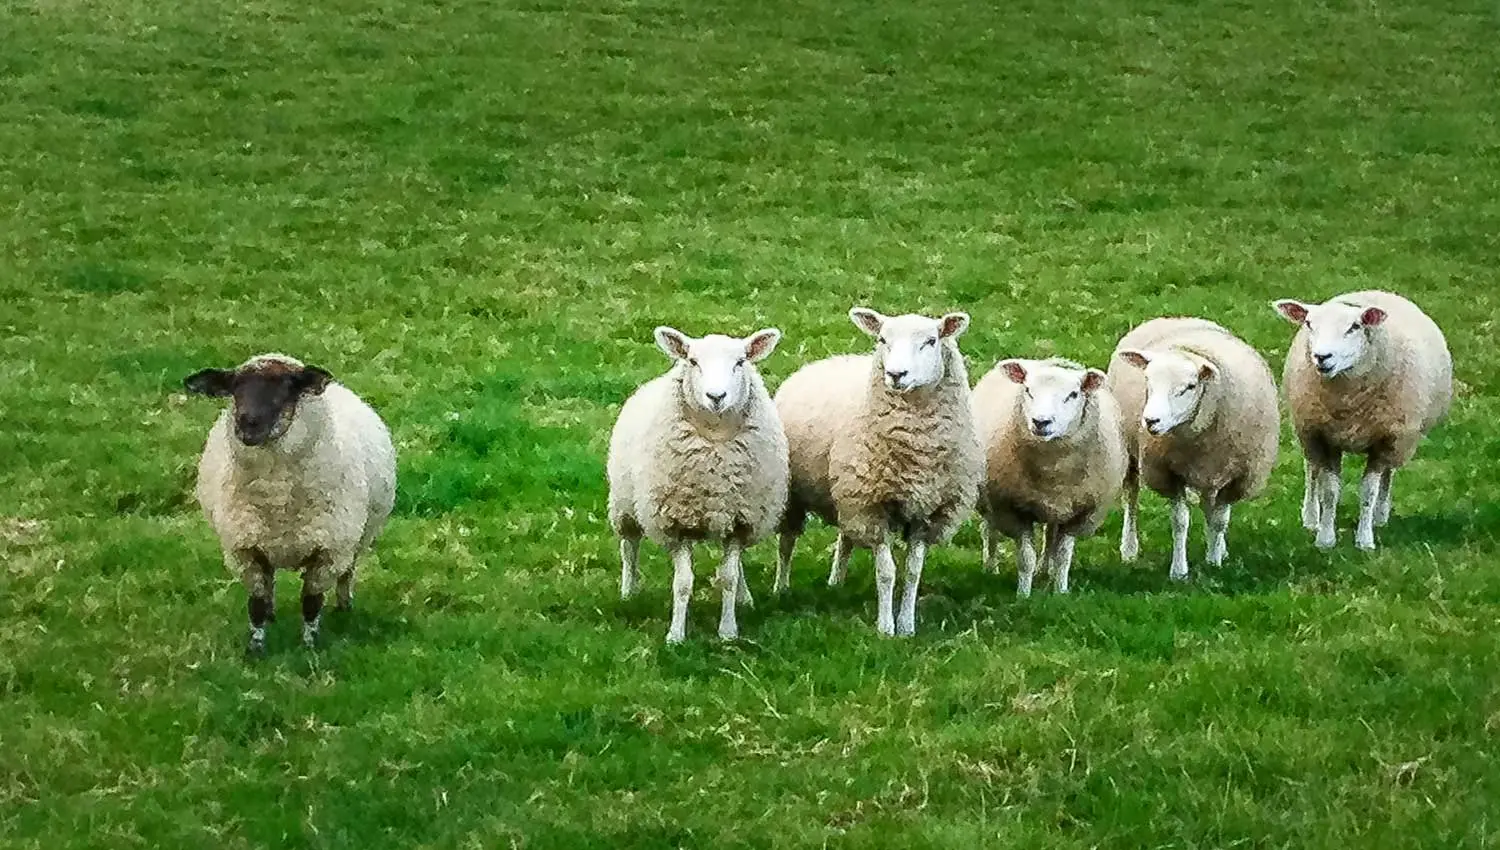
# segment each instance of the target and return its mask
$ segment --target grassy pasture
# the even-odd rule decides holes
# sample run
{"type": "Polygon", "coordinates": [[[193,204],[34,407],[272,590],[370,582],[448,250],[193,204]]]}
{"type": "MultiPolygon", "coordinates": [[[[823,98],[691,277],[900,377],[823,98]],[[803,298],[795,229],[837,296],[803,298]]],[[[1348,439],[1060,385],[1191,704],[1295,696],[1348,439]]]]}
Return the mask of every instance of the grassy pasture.
{"type": "MultiPolygon", "coordinates": [[[[0,10],[0,845],[12,848],[253,847],[1100,847],[1475,848],[1500,846],[1500,499],[1500,382],[1490,365],[1500,304],[1500,11],[1476,0],[1207,0],[687,2],[683,0],[325,0],[13,0],[0,10]],[[742,613],[739,644],[712,640],[717,607],[703,579],[684,647],[665,648],[669,571],[660,550],[644,549],[645,593],[622,605],[614,543],[604,523],[604,442],[621,399],[667,364],[649,340],[655,324],[741,333],[775,323],[786,337],[764,369],[773,384],[806,360],[868,345],[844,314],[856,301],[890,312],[967,309],[975,319],[962,344],[975,377],[1000,357],[1062,354],[1102,366],[1118,335],[1150,315],[1199,312],[1238,330],[1278,367],[1291,331],[1267,306],[1275,296],[1314,300],[1372,285],[1412,295],[1447,329],[1462,389],[1452,417],[1397,479],[1397,513],[1373,556],[1352,550],[1353,490],[1346,491],[1340,549],[1318,554],[1296,519],[1302,472],[1288,432],[1269,493],[1236,512],[1226,567],[1169,587],[1165,505],[1143,498],[1143,561],[1126,568],[1116,553],[1119,516],[1079,549],[1072,596],[1015,600],[1013,575],[982,576],[974,525],[929,559],[916,639],[878,639],[869,554],[857,554],[844,589],[823,588],[829,531],[805,538],[787,598],[768,594],[773,544],[746,557],[758,608],[742,613]],[[182,375],[271,349],[326,366],[387,416],[402,452],[400,502],[350,617],[328,619],[322,652],[301,651],[294,617],[281,617],[262,664],[242,660],[244,602],[191,498],[192,472],[214,405],[179,394],[182,375]]],[[[294,582],[282,581],[281,611],[296,611],[294,582]]]]}

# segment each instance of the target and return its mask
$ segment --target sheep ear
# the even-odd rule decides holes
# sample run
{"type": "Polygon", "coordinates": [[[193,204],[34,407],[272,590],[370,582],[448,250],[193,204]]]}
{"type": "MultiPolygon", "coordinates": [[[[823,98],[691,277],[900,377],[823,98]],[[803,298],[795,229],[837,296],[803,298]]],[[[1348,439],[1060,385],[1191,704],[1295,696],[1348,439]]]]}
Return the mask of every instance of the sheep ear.
{"type": "Polygon", "coordinates": [[[1206,382],[1218,377],[1218,370],[1216,366],[1206,362],[1201,364],[1198,373],[1198,378],[1200,382],[1206,382]]]}
{"type": "Polygon", "coordinates": [[[665,326],[655,328],[654,334],[657,345],[668,356],[678,360],[687,359],[689,355],[690,339],[678,330],[665,326]]]}
{"type": "Polygon", "coordinates": [[[233,381],[236,373],[232,370],[214,369],[210,368],[202,370],[191,375],[184,379],[184,388],[191,393],[214,397],[226,397],[232,395],[233,381]]]}
{"type": "Polygon", "coordinates": [[[1081,389],[1084,393],[1089,394],[1093,393],[1103,386],[1107,378],[1105,373],[1095,368],[1091,368],[1086,371],[1083,379],[1081,383],[1081,389]]]}
{"type": "Polygon", "coordinates": [[[1116,352],[1118,356],[1127,363],[1137,368],[1143,369],[1146,368],[1150,361],[1150,357],[1143,351],[1132,349],[1127,349],[1116,352]]]}
{"type": "Polygon", "coordinates": [[[1388,315],[1386,311],[1378,307],[1367,307],[1361,315],[1361,323],[1366,327],[1372,327],[1380,325],[1384,322],[1388,315]]]}
{"type": "Polygon", "coordinates": [[[1283,299],[1272,302],[1273,308],[1290,323],[1300,325],[1305,323],[1310,307],[1297,301],[1289,299],[1283,299]]]}
{"type": "Polygon", "coordinates": [[[758,362],[772,353],[777,345],[782,334],[777,328],[767,328],[757,332],[747,339],[745,346],[745,356],[752,362],[758,362]]]}
{"type": "Polygon", "coordinates": [[[961,312],[954,312],[944,315],[940,321],[940,330],[939,334],[941,338],[955,338],[963,334],[969,325],[970,319],[968,314],[961,312]]]}
{"type": "Polygon", "coordinates": [[[333,379],[331,373],[319,367],[308,365],[294,378],[294,387],[298,394],[315,395],[321,395],[333,379]]]}
{"type": "Polygon", "coordinates": [[[876,311],[861,307],[854,307],[849,312],[849,317],[856,326],[869,335],[878,337],[887,318],[876,311]]]}
{"type": "Polygon", "coordinates": [[[1014,383],[1024,385],[1027,375],[1024,364],[1017,360],[1013,359],[1009,359],[1000,362],[997,366],[1001,369],[1008,379],[1014,383]]]}

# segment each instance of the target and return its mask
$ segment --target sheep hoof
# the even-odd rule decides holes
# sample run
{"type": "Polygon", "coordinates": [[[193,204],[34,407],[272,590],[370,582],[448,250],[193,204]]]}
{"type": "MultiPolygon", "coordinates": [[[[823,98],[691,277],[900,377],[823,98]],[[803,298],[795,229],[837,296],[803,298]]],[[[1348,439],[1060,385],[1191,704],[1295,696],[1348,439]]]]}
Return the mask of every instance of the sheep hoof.
{"type": "Polygon", "coordinates": [[[1336,543],[1336,537],[1331,534],[1327,535],[1319,534],[1315,541],[1316,548],[1323,550],[1329,550],[1335,547],[1336,543]]]}
{"type": "Polygon", "coordinates": [[[1372,534],[1370,537],[1366,538],[1362,536],[1357,536],[1355,542],[1355,547],[1362,551],[1374,551],[1376,548],[1376,543],[1372,534]]]}
{"type": "Polygon", "coordinates": [[[247,644],[245,652],[246,659],[252,661],[257,661],[265,658],[267,654],[265,643],[253,641],[247,644]]]}
{"type": "Polygon", "coordinates": [[[1189,577],[1189,570],[1185,567],[1173,567],[1169,572],[1169,576],[1172,581],[1179,582],[1186,582],[1189,577]]]}
{"type": "Polygon", "coordinates": [[[680,633],[675,633],[669,630],[669,631],[666,637],[666,643],[669,645],[678,645],[684,642],[685,638],[685,635],[680,633]]]}
{"type": "Polygon", "coordinates": [[[739,637],[737,628],[721,628],[719,631],[719,637],[721,641],[729,642],[738,640],[739,637]]]}

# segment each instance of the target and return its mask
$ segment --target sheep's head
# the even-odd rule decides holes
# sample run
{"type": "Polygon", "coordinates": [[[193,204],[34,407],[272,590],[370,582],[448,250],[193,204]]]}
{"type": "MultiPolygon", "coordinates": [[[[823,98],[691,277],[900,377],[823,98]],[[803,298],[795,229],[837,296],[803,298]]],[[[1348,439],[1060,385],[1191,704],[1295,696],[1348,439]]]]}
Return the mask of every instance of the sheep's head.
{"type": "Polygon", "coordinates": [[[1277,312],[1291,323],[1301,325],[1307,333],[1308,355],[1311,363],[1324,378],[1332,378],[1357,367],[1369,354],[1372,331],[1386,320],[1387,312],[1378,307],[1364,307],[1333,301],[1318,305],[1310,305],[1288,299],[1272,303],[1277,312]]]}
{"type": "Polygon", "coordinates": [[[771,354],[780,339],[780,331],[774,328],[763,329],[743,339],[714,334],[694,339],[673,328],[663,326],[655,329],[655,339],[662,351],[679,363],[682,369],[683,397],[691,405],[716,416],[743,409],[750,397],[752,364],[771,354]]]}
{"type": "Polygon", "coordinates": [[[937,384],[944,378],[946,367],[943,346],[945,340],[955,340],[968,328],[969,316],[961,312],[950,313],[936,319],[914,314],[888,317],[868,308],[854,307],[849,314],[854,324],[876,340],[875,357],[883,373],[886,388],[903,393],[937,384]]]}
{"type": "Polygon", "coordinates": [[[260,355],[233,369],[204,369],[186,378],[183,385],[189,392],[215,397],[231,397],[233,401],[233,429],[239,440],[249,446],[260,446],[283,437],[294,420],[298,404],[302,397],[320,395],[332,379],[328,372],[315,366],[309,366],[285,355],[260,355]]]}
{"type": "Polygon", "coordinates": [[[1142,413],[1142,426],[1152,435],[1162,435],[1195,418],[1209,385],[1218,378],[1218,368],[1205,359],[1179,349],[1154,352],[1126,349],[1116,353],[1128,364],[1144,370],[1148,393],[1142,413]]]}
{"type": "Polygon", "coordinates": [[[1068,436],[1083,418],[1089,396],[1103,386],[1106,377],[1103,372],[1064,361],[1034,361],[1011,359],[996,364],[1007,378],[1023,388],[1020,405],[1021,413],[1031,433],[1045,442],[1068,436]]]}

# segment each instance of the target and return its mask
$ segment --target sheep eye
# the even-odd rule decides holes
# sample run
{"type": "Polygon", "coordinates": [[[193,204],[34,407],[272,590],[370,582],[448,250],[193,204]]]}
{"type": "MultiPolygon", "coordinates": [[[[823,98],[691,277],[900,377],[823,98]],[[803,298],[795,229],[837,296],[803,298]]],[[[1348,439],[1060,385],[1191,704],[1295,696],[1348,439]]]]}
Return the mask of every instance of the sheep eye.
{"type": "Polygon", "coordinates": [[[1357,323],[1352,324],[1347,332],[1348,333],[1353,333],[1359,331],[1361,328],[1361,324],[1356,322],[1357,323]]]}
{"type": "Polygon", "coordinates": [[[746,358],[740,358],[736,363],[736,368],[742,368],[746,362],[746,358]]]}
{"type": "Polygon", "coordinates": [[[1078,398],[1079,394],[1078,391],[1073,391],[1067,396],[1066,401],[1072,401],[1078,398]]]}
{"type": "Polygon", "coordinates": [[[927,339],[922,346],[927,347],[934,346],[937,341],[936,337],[927,339]]]}
{"type": "Polygon", "coordinates": [[[1183,389],[1179,394],[1184,395],[1196,389],[1197,383],[1191,383],[1186,385],[1183,389]]]}
{"type": "Polygon", "coordinates": [[[689,358],[688,362],[691,366],[696,367],[699,365],[697,358],[689,358]]]}
{"type": "Polygon", "coordinates": [[[883,336],[877,337],[878,344],[883,345],[887,345],[887,340],[883,336]]]}

